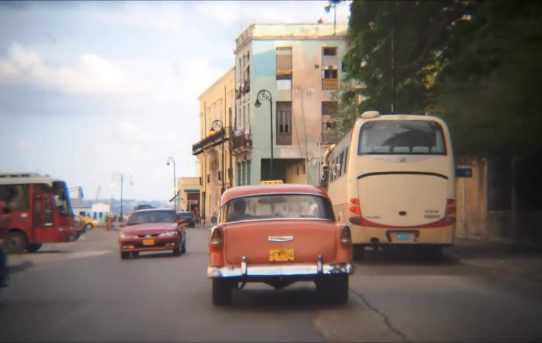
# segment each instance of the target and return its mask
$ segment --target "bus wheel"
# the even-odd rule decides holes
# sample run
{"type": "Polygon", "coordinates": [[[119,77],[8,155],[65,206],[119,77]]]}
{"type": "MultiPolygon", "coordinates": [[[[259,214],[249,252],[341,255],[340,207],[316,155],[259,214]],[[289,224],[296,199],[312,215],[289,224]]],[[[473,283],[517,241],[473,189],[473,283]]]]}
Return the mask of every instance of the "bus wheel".
{"type": "Polygon", "coordinates": [[[10,232],[7,237],[7,253],[10,254],[19,254],[24,252],[27,247],[27,244],[25,235],[20,232],[10,232]]]}
{"type": "Polygon", "coordinates": [[[365,246],[363,245],[353,245],[353,259],[356,260],[362,260],[364,259],[365,251],[365,246]]]}
{"type": "Polygon", "coordinates": [[[29,244],[28,249],[29,252],[35,252],[39,250],[42,246],[42,243],[31,243],[33,244],[29,244]]]}

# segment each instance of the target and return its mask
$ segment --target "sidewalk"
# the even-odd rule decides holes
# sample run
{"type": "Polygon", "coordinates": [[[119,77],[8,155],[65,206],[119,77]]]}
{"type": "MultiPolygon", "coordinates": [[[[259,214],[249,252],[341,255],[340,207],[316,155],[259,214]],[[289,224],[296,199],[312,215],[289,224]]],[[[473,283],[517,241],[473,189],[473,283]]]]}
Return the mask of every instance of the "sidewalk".
{"type": "Polygon", "coordinates": [[[520,244],[495,242],[491,242],[476,240],[456,239],[454,247],[446,251],[459,259],[463,263],[515,275],[529,278],[538,281],[542,281],[542,251],[532,246],[520,244]]]}

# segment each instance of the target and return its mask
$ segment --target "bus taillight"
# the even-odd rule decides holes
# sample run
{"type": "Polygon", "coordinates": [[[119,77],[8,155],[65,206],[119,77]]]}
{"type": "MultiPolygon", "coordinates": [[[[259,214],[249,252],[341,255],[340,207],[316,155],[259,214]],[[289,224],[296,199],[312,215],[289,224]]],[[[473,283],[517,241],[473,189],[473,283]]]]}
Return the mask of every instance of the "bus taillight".
{"type": "Polygon", "coordinates": [[[349,211],[354,214],[361,216],[361,211],[359,198],[351,198],[350,201],[349,211]]]}
{"type": "Polygon", "coordinates": [[[456,221],[456,203],[455,199],[447,199],[446,207],[445,218],[444,218],[447,224],[454,224],[456,221]]]}

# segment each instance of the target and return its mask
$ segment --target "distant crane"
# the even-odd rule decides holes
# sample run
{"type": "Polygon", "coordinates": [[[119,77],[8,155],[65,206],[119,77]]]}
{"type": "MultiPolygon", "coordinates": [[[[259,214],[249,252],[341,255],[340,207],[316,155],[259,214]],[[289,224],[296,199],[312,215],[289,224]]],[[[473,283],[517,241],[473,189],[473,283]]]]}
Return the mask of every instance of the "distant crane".
{"type": "Polygon", "coordinates": [[[98,200],[100,193],[101,189],[101,185],[98,185],[97,191],[96,194],[95,199],[98,200]]]}

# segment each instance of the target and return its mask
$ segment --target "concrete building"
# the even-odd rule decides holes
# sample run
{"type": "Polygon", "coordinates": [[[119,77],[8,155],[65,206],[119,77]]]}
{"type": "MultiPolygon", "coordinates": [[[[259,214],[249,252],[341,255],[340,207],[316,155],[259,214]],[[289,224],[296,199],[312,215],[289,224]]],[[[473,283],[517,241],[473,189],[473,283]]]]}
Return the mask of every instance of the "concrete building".
{"type": "Polygon", "coordinates": [[[199,206],[202,220],[206,220],[217,213],[221,195],[224,190],[235,185],[230,140],[235,107],[235,69],[231,68],[211,86],[199,96],[200,108],[200,141],[193,145],[192,152],[198,158],[201,193],[199,206]]]}
{"type": "Polygon", "coordinates": [[[93,216],[92,211],[92,201],[90,200],[86,200],[79,198],[72,198],[71,201],[72,209],[74,213],[75,214],[79,214],[86,217],[91,217],[93,216]]]}
{"type": "Polygon", "coordinates": [[[111,212],[111,208],[110,204],[106,203],[93,203],[91,208],[92,218],[96,220],[98,223],[102,224],[106,223],[108,216],[110,216],[111,212]]]}
{"type": "Polygon", "coordinates": [[[179,183],[178,187],[179,191],[179,210],[192,212],[199,211],[200,207],[200,201],[201,187],[200,182],[201,178],[197,177],[179,177],[179,183]]]}
{"type": "Polygon", "coordinates": [[[342,59],[347,50],[346,36],[347,25],[343,23],[331,24],[256,24],[249,26],[236,40],[235,59],[236,100],[231,143],[235,166],[235,185],[255,184],[268,179],[280,179],[288,183],[300,183],[319,184],[323,152],[328,139],[326,130],[333,125],[331,114],[337,105],[332,95],[337,92],[342,75],[342,59]]]}

